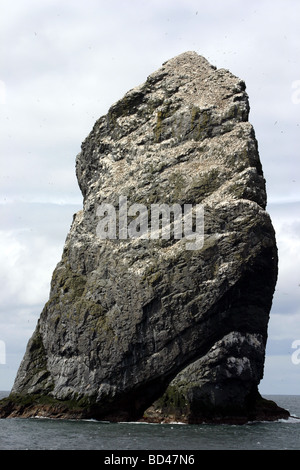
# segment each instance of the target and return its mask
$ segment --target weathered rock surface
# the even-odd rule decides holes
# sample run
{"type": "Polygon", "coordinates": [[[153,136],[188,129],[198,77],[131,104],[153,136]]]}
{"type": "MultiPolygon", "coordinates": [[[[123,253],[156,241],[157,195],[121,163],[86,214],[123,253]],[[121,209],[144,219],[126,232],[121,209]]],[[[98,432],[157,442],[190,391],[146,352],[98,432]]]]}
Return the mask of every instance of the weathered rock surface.
{"type": "MultiPolygon", "coordinates": [[[[96,122],[92,131],[84,142],[76,163],[78,181],[84,198],[83,209],[75,215],[60,261],[53,274],[49,300],[44,308],[19,369],[11,395],[2,405],[0,416],[31,415],[74,416],[118,420],[142,419],[165,419],[169,416],[188,422],[217,421],[237,422],[262,416],[276,419],[289,413],[261,400],[256,389],[263,375],[268,320],[277,276],[277,252],[274,231],[266,207],[265,184],[253,127],[248,121],[249,105],[244,82],[225,70],[214,67],[196,53],[188,52],[168,61],[140,86],[130,91],[96,122]],[[99,220],[98,206],[107,202],[119,210],[120,197],[127,198],[127,205],[142,204],[148,208],[153,204],[203,205],[204,211],[204,245],[198,249],[187,249],[187,239],[153,239],[121,237],[118,224],[116,239],[100,239],[96,231],[99,220]]],[[[134,219],[128,215],[128,223],[134,219]]]]}

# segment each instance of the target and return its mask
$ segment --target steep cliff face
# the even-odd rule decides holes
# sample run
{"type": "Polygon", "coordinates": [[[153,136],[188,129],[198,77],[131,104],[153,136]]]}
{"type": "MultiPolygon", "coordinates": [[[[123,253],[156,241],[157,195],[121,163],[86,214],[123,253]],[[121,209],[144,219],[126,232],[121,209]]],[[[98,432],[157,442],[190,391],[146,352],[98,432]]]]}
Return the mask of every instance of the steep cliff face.
{"type": "Polygon", "coordinates": [[[75,215],[60,261],[53,274],[49,300],[45,306],[17,374],[6,415],[38,413],[53,415],[55,406],[67,413],[71,408],[79,416],[91,416],[101,419],[139,419],[150,405],[160,398],[151,409],[165,417],[170,413],[192,422],[232,416],[254,416],[258,401],[257,386],[262,378],[268,321],[277,275],[277,252],[274,231],[267,211],[265,184],[253,128],[248,121],[249,104],[244,82],[223,69],[218,70],[196,53],[188,52],[168,61],[140,86],[130,91],[96,122],[76,161],[77,178],[84,198],[83,209],[75,215]],[[164,209],[163,216],[153,221],[154,209],[164,209]],[[21,406],[20,397],[31,397],[35,400],[21,406]],[[166,232],[161,232],[156,224],[159,219],[166,232]],[[171,232],[165,221],[171,216],[171,232]],[[198,218],[186,211],[192,207],[198,218]]]}

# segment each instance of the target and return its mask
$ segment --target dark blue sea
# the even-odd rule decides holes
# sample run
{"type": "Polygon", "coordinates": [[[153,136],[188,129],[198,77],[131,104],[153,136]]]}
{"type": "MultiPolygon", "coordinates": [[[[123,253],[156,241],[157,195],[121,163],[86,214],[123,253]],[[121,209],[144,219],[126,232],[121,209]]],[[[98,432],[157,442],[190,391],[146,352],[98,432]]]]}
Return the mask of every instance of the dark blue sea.
{"type": "MultiPolygon", "coordinates": [[[[276,422],[258,422],[241,425],[207,425],[120,423],[99,422],[91,420],[61,420],[38,418],[22,419],[18,418],[0,419],[0,450],[107,450],[109,456],[113,455],[113,451],[164,450],[172,451],[172,455],[187,450],[300,450],[300,396],[279,395],[265,397],[273,400],[279,405],[290,411],[291,417],[287,420],[280,420],[276,422]]],[[[0,392],[0,398],[6,396],[9,392],[0,392]]]]}

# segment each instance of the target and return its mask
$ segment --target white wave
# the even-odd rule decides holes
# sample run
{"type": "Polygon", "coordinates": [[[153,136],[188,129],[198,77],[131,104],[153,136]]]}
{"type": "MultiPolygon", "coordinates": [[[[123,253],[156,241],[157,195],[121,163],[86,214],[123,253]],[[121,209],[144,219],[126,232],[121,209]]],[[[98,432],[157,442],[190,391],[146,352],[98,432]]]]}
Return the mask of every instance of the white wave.
{"type": "Polygon", "coordinates": [[[277,420],[280,422],[289,423],[293,423],[300,424],[300,417],[294,416],[296,415],[292,415],[287,419],[283,419],[277,420]]]}

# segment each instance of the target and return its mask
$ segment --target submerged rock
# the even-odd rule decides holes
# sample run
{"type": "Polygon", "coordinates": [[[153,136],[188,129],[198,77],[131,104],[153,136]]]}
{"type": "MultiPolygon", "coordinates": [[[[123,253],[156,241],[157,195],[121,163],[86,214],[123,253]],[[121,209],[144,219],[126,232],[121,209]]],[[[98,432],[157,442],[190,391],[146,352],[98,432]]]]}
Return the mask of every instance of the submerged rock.
{"type": "Polygon", "coordinates": [[[84,198],[83,209],[76,214],[66,240],[61,260],[53,273],[49,300],[43,310],[20,367],[10,396],[2,405],[0,416],[22,416],[37,415],[91,417],[110,420],[165,419],[170,416],[189,422],[256,419],[263,408],[272,420],[289,413],[261,400],[257,388],[263,374],[268,321],[277,275],[277,251],[274,231],[266,207],[265,183],[253,128],[248,121],[249,105],[244,82],[226,70],[215,68],[195,52],[187,52],[166,62],[160,69],[149,76],[144,84],[130,91],[109,109],[107,115],[100,118],[84,142],[76,163],[77,178],[84,198]],[[163,234],[152,217],[155,209],[164,209],[163,234]],[[175,210],[171,232],[166,222],[171,208],[175,210]],[[191,218],[191,209],[203,208],[204,226],[200,209],[197,218],[191,218]]]}

